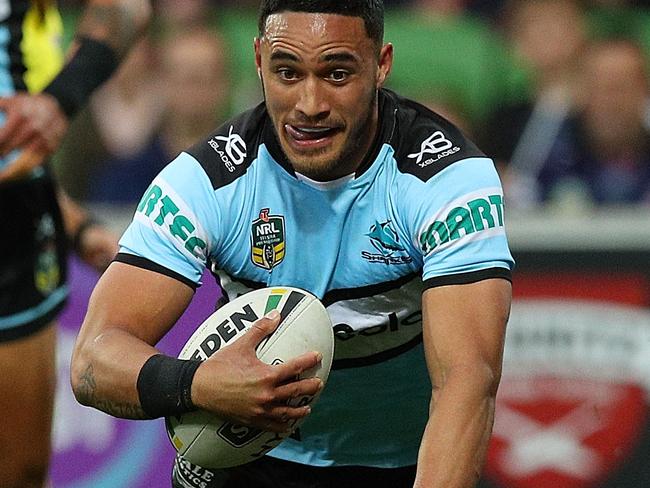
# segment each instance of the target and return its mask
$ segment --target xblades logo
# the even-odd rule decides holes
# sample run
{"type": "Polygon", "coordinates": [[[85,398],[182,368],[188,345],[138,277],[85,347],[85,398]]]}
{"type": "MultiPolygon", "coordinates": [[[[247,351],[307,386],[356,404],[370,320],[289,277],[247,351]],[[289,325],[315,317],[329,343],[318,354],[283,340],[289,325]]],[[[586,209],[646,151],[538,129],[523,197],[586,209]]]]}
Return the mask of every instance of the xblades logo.
{"type": "Polygon", "coordinates": [[[247,154],[247,149],[245,141],[241,137],[241,136],[233,132],[233,126],[230,126],[228,136],[216,136],[207,143],[217,152],[229,171],[231,173],[235,171],[235,166],[243,163],[247,154]],[[224,143],[224,147],[219,143],[219,141],[224,143]]]}
{"type": "Polygon", "coordinates": [[[378,262],[386,264],[403,264],[411,262],[412,258],[406,254],[404,247],[400,244],[398,235],[390,225],[390,221],[382,222],[377,221],[370,228],[369,233],[365,235],[369,237],[371,245],[381,254],[374,254],[366,251],[362,251],[362,257],[371,262],[378,262]]]}
{"type": "Polygon", "coordinates": [[[436,131],[431,136],[421,143],[420,152],[410,154],[406,157],[416,160],[416,164],[423,168],[451,154],[457,153],[460,149],[458,146],[454,147],[451,141],[447,139],[442,131],[436,131]],[[435,158],[430,158],[425,161],[422,160],[426,154],[439,155],[435,158]]]}

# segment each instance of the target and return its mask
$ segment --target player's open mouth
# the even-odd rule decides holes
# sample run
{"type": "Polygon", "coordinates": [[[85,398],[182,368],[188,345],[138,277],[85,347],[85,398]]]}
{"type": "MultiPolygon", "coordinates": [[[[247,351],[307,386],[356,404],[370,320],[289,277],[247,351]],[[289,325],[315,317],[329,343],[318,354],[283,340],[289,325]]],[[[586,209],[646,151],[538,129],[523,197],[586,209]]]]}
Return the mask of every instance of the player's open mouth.
{"type": "Polygon", "coordinates": [[[330,143],[331,138],[341,130],[339,128],[327,127],[318,127],[296,126],[289,124],[285,124],[285,130],[289,138],[291,143],[299,147],[308,148],[312,148],[324,146],[330,143]]]}

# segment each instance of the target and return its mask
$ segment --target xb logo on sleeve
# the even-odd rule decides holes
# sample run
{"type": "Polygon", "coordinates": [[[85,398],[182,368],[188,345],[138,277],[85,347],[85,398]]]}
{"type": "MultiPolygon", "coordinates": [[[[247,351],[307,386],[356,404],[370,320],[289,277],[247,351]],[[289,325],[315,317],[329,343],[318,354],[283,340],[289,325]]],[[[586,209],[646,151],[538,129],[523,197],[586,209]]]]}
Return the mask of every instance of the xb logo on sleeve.
{"type": "Polygon", "coordinates": [[[260,211],[259,218],[253,221],[251,228],[251,257],[252,261],[256,266],[270,271],[274,267],[280,263],[285,258],[285,236],[284,217],[280,215],[269,215],[270,209],[266,207],[260,211]]]}
{"type": "Polygon", "coordinates": [[[412,258],[407,255],[407,251],[399,242],[399,238],[396,232],[390,225],[390,221],[382,222],[376,221],[370,228],[369,233],[365,235],[369,237],[371,245],[380,253],[372,253],[365,251],[361,252],[363,258],[371,262],[377,262],[385,264],[406,264],[411,262],[412,258]]]}
{"type": "Polygon", "coordinates": [[[459,146],[453,146],[452,142],[448,140],[442,131],[437,131],[421,143],[420,152],[409,154],[407,157],[411,159],[415,159],[417,165],[423,168],[445,157],[460,151],[459,146]],[[423,160],[426,154],[436,155],[436,157],[430,158],[424,161],[423,160]]]}
{"type": "Polygon", "coordinates": [[[241,165],[245,160],[247,153],[247,147],[245,142],[240,135],[233,132],[233,126],[230,126],[229,132],[227,136],[216,136],[209,140],[208,143],[212,148],[217,153],[229,172],[234,172],[237,165],[241,165]]]}

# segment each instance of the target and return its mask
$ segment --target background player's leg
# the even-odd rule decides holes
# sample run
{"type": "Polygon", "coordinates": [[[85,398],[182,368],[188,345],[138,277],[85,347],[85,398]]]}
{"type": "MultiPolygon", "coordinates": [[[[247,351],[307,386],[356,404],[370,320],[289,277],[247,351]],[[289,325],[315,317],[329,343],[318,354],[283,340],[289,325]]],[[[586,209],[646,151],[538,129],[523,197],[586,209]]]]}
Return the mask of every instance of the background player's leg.
{"type": "Polygon", "coordinates": [[[26,337],[0,343],[0,485],[4,488],[40,488],[44,486],[47,477],[50,452],[52,413],[56,378],[55,359],[56,327],[53,323],[35,333],[26,337]]]}

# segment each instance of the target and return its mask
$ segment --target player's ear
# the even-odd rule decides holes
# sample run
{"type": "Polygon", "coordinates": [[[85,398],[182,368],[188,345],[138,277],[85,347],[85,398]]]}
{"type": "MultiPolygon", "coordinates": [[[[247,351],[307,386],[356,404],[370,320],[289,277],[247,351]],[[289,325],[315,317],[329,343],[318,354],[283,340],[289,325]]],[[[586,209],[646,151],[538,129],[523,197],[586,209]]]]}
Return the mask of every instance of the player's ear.
{"type": "Polygon", "coordinates": [[[383,45],[379,53],[378,66],[376,81],[377,88],[381,88],[384,84],[392,68],[393,60],[393,45],[390,43],[388,43],[383,45]]]}
{"type": "Polygon", "coordinates": [[[262,76],[261,67],[261,41],[259,37],[255,37],[254,40],[255,62],[258,76],[261,80],[262,76]]]}

